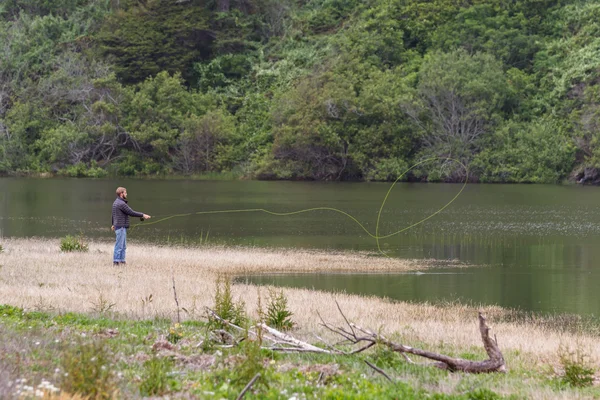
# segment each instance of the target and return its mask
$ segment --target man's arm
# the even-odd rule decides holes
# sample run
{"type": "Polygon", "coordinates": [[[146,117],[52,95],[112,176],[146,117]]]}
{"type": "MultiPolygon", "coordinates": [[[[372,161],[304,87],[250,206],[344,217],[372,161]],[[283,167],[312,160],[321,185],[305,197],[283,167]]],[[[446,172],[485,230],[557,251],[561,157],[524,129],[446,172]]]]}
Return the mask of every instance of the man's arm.
{"type": "Polygon", "coordinates": [[[125,203],[121,203],[119,207],[124,213],[130,216],[137,217],[143,217],[144,215],[143,213],[134,211],[133,209],[126,204],[125,203]]]}

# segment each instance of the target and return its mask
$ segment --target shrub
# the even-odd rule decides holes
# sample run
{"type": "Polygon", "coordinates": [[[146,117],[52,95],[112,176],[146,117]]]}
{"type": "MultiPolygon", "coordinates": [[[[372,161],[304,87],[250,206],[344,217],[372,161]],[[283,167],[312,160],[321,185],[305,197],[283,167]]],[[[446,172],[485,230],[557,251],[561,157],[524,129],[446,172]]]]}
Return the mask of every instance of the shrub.
{"type": "Polygon", "coordinates": [[[75,251],[80,252],[87,252],[89,249],[88,245],[85,242],[83,236],[76,237],[69,235],[61,239],[60,250],[64,252],[71,252],[75,251]]]}
{"type": "Polygon", "coordinates": [[[592,366],[588,355],[579,347],[574,351],[569,348],[561,345],[559,348],[559,354],[560,362],[564,370],[564,374],[561,378],[561,382],[569,386],[576,387],[583,387],[592,386],[594,379],[595,371],[592,366]]]}
{"type": "Polygon", "coordinates": [[[246,337],[246,339],[240,343],[240,354],[243,358],[240,364],[235,369],[235,374],[232,379],[232,383],[236,386],[243,387],[257,374],[260,372],[261,376],[255,384],[255,388],[261,387],[268,388],[268,384],[265,378],[265,366],[263,360],[263,356],[261,347],[262,343],[262,338],[259,330],[259,337],[257,338],[246,337]]]}
{"type": "Polygon", "coordinates": [[[3,253],[4,250],[2,245],[0,243],[0,253],[3,253]]]}
{"type": "Polygon", "coordinates": [[[287,299],[282,290],[278,291],[271,289],[269,292],[266,317],[265,323],[269,326],[282,330],[289,330],[293,328],[294,324],[290,318],[293,314],[288,308],[287,299]]]}
{"type": "MultiPolygon", "coordinates": [[[[245,311],[245,303],[241,300],[234,302],[231,291],[231,282],[230,277],[226,276],[224,277],[218,276],[216,284],[216,288],[213,308],[216,314],[223,319],[228,321],[236,325],[241,326],[245,325],[247,318],[245,311]]],[[[211,328],[224,329],[230,328],[217,319],[211,316],[209,319],[209,324],[211,328]]]]}
{"type": "Polygon", "coordinates": [[[169,392],[177,383],[170,377],[172,369],[172,363],[169,359],[154,357],[144,363],[144,372],[141,384],[140,385],[140,394],[143,396],[161,396],[169,392]]]}
{"type": "Polygon", "coordinates": [[[92,304],[91,310],[99,314],[104,314],[110,312],[116,305],[116,303],[113,303],[108,299],[101,293],[100,293],[97,300],[93,301],[91,301],[91,306],[92,304]]]}
{"type": "Polygon", "coordinates": [[[117,392],[110,366],[109,361],[111,357],[109,352],[105,343],[101,341],[86,343],[80,342],[74,346],[66,349],[61,361],[63,372],[61,389],[68,393],[79,394],[87,398],[94,399],[105,399],[114,398],[117,392]]]}

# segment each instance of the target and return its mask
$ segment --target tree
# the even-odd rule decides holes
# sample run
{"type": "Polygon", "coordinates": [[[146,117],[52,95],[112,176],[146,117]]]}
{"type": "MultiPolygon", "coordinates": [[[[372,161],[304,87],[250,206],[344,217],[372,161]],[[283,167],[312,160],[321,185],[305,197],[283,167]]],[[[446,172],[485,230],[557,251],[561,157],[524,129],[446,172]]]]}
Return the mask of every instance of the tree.
{"type": "MultiPolygon", "coordinates": [[[[415,102],[403,105],[404,109],[422,131],[422,154],[426,157],[434,156],[455,158],[467,166],[474,155],[480,148],[480,141],[483,136],[492,132],[493,127],[502,115],[501,111],[508,94],[507,84],[500,62],[491,55],[480,53],[470,55],[464,50],[460,49],[449,53],[435,52],[427,55],[420,71],[415,102]]],[[[462,180],[466,171],[456,163],[449,163],[450,169],[443,171],[441,179],[462,180]]]]}
{"type": "Polygon", "coordinates": [[[476,52],[486,52],[492,54],[506,65],[522,69],[530,68],[533,64],[534,54],[538,51],[541,44],[541,37],[536,33],[541,30],[540,26],[541,15],[533,15],[528,18],[523,12],[521,4],[508,3],[499,7],[491,1],[486,3],[476,4],[462,10],[453,18],[434,32],[432,41],[435,48],[446,49],[464,48],[471,53],[476,52]]]}
{"type": "Polygon", "coordinates": [[[521,123],[514,121],[509,121],[499,128],[488,140],[482,151],[474,157],[472,168],[482,182],[551,183],[556,183],[567,176],[573,167],[575,150],[575,145],[571,137],[569,124],[552,117],[544,117],[527,123],[521,123]]]}
{"type": "Polygon", "coordinates": [[[133,88],[128,88],[128,98],[125,106],[126,120],[123,125],[139,146],[139,151],[143,156],[152,158],[158,165],[166,166],[171,158],[170,154],[175,147],[180,134],[184,129],[184,124],[190,115],[202,115],[212,107],[212,100],[207,96],[197,93],[188,91],[180,74],[170,75],[166,72],[161,72],[155,78],[150,78],[133,88]]]}
{"type": "Polygon", "coordinates": [[[353,135],[355,127],[353,123],[357,116],[356,97],[350,84],[341,80],[334,83],[331,73],[309,77],[301,81],[294,89],[277,100],[272,116],[274,122],[273,167],[281,177],[326,180],[339,180],[345,173],[352,172],[347,170],[350,166],[349,148],[350,144],[349,138],[353,135]]]}
{"type": "Polygon", "coordinates": [[[175,169],[186,174],[205,171],[218,171],[231,166],[228,154],[228,145],[235,132],[235,124],[232,116],[221,110],[212,110],[201,116],[192,116],[184,122],[184,131],[177,142],[177,149],[174,155],[174,161],[175,169]]]}
{"type": "Polygon", "coordinates": [[[180,2],[169,0],[159,0],[147,3],[147,8],[136,6],[112,15],[103,26],[98,38],[101,54],[108,56],[114,61],[116,73],[121,82],[128,84],[143,82],[146,78],[155,76],[163,70],[171,74],[180,73],[189,83],[193,78],[193,64],[207,58],[211,53],[211,47],[215,38],[214,33],[209,30],[209,13],[200,1],[180,2]]]}

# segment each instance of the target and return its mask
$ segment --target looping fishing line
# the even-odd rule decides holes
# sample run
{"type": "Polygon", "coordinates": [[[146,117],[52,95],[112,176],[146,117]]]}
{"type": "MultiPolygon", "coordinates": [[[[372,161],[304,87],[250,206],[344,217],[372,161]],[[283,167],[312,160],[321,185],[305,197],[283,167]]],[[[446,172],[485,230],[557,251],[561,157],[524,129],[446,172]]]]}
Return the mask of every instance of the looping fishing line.
{"type": "Polygon", "coordinates": [[[287,216],[316,211],[332,211],[344,215],[353,221],[370,237],[376,241],[377,248],[380,253],[387,256],[381,248],[380,244],[380,240],[389,238],[398,235],[423,223],[441,212],[451,205],[462,193],[467,185],[469,176],[467,167],[461,162],[456,159],[433,157],[415,164],[403,172],[392,184],[388,190],[380,206],[376,223],[375,234],[371,233],[359,220],[350,214],[340,209],[329,207],[318,207],[289,212],[276,212],[260,208],[205,211],[171,215],[152,222],[144,223],[139,223],[133,226],[132,230],[139,226],[148,226],[160,223],[175,218],[198,215],[256,212],[261,212],[275,216],[287,216]],[[459,164],[465,169],[466,173],[465,180],[459,192],[447,203],[435,212],[415,223],[390,234],[384,235],[380,235],[379,230],[381,215],[388,199],[393,189],[402,177],[418,166],[434,160],[445,160],[454,162],[459,164]]]}

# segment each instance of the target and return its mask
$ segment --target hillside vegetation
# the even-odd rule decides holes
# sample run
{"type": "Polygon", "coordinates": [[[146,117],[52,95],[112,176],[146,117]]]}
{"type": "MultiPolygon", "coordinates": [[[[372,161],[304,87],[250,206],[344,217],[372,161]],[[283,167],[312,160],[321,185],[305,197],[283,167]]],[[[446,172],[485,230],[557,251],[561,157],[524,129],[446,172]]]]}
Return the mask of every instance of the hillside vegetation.
{"type": "Polygon", "coordinates": [[[0,3],[0,174],[56,173],[71,176],[128,176],[223,173],[259,179],[392,180],[417,161],[440,156],[439,161],[423,164],[404,179],[436,181],[464,181],[465,169],[446,156],[468,165],[471,180],[483,182],[557,182],[567,179],[597,179],[596,168],[600,166],[600,3],[593,1],[520,0],[131,0],[5,0],[0,3]]]}

